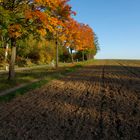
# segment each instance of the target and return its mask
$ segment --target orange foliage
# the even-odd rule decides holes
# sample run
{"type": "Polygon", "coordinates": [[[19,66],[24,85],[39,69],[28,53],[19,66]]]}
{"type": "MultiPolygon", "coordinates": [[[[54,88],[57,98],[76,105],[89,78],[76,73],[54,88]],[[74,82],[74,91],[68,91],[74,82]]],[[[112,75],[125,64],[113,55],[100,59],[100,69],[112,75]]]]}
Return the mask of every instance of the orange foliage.
{"type": "MultiPolygon", "coordinates": [[[[75,12],[71,11],[71,7],[68,4],[68,0],[35,0],[34,3],[34,8],[33,8],[29,10],[29,9],[25,11],[25,16],[27,20],[31,20],[35,22],[37,26],[41,27],[48,30],[56,36],[57,33],[59,33],[63,32],[64,26],[64,22],[69,19],[71,14],[76,14],[75,12]],[[43,8],[43,9],[41,8],[42,6],[43,8]]],[[[38,32],[42,33],[40,34],[43,35],[44,35],[44,31],[42,30],[38,32]]]]}
{"type": "Polygon", "coordinates": [[[78,49],[78,50],[82,50],[81,51],[90,49],[94,48],[94,35],[93,31],[89,26],[84,24],[80,24],[79,28],[80,34],[80,43],[78,49]]]}
{"type": "MultiPolygon", "coordinates": [[[[71,14],[76,14],[75,12],[71,11],[71,7],[68,3],[68,0],[34,0],[33,7],[34,8],[29,8],[29,9],[25,11],[25,17],[27,21],[29,21],[33,22],[36,27],[37,31],[41,36],[45,36],[46,35],[46,31],[49,30],[55,37],[63,42],[66,42],[66,45],[73,49],[78,50],[84,50],[89,49],[94,47],[94,34],[91,28],[87,25],[78,23],[78,22],[71,18],[71,14]]],[[[22,26],[18,24],[13,24],[15,25],[10,25],[9,29],[9,33],[11,37],[15,37],[16,38],[21,36],[21,28],[22,26]]]]}
{"type": "Polygon", "coordinates": [[[71,18],[70,18],[68,22],[66,22],[66,34],[67,40],[66,41],[67,43],[65,44],[71,48],[76,49],[76,47],[79,43],[78,44],[80,34],[79,33],[79,29],[78,31],[79,27],[78,29],[79,23],[78,22],[71,18]]]}
{"type": "Polygon", "coordinates": [[[31,11],[27,10],[25,12],[25,18],[28,19],[32,19],[33,17],[33,15],[31,11]]]}
{"type": "Polygon", "coordinates": [[[9,26],[8,29],[9,36],[12,38],[16,38],[20,37],[22,33],[21,32],[21,25],[19,24],[13,24],[9,26]]]}
{"type": "Polygon", "coordinates": [[[92,29],[87,25],[78,23],[78,22],[71,18],[67,23],[66,21],[66,26],[67,30],[66,35],[67,38],[66,43],[67,41],[66,45],[73,49],[82,51],[90,49],[94,49],[94,34],[92,29]]]}
{"type": "Polygon", "coordinates": [[[45,36],[46,34],[46,30],[42,28],[38,29],[38,31],[41,36],[45,36]]]}

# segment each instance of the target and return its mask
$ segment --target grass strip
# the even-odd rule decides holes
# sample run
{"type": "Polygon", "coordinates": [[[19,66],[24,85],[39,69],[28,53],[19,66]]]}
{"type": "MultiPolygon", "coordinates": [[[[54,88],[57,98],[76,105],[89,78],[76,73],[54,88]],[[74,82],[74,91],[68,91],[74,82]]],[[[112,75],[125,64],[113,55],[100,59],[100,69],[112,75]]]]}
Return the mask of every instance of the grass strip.
{"type": "Polygon", "coordinates": [[[83,65],[81,64],[77,64],[71,67],[69,67],[65,69],[61,72],[57,72],[49,76],[48,76],[45,78],[36,82],[32,83],[30,83],[26,86],[16,90],[17,91],[14,91],[2,96],[0,96],[0,102],[8,102],[14,98],[16,97],[24,94],[35,89],[40,88],[44,85],[51,81],[55,79],[58,79],[62,77],[63,76],[64,76],[69,73],[73,72],[79,68],[83,67],[83,65]]]}

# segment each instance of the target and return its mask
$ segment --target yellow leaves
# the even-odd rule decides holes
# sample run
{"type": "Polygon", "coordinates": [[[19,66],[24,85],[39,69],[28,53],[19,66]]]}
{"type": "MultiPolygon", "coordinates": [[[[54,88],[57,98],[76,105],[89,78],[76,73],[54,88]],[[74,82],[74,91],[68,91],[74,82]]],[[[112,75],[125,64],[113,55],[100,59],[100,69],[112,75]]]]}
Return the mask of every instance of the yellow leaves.
{"type": "Polygon", "coordinates": [[[64,1],[62,0],[35,0],[36,3],[40,5],[46,6],[48,9],[48,7],[54,10],[55,8],[56,10],[56,6],[57,8],[60,2],[60,1],[64,1]]]}
{"type": "Polygon", "coordinates": [[[64,23],[57,18],[53,17],[48,17],[49,24],[55,29],[57,30],[62,29],[58,27],[64,27],[64,23]]]}
{"type": "Polygon", "coordinates": [[[43,1],[41,0],[35,0],[35,2],[40,3],[43,1]]]}
{"type": "Polygon", "coordinates": [[[50,24],[55,27],[59,25],[58,23],[58,19],[53,17],[49,17],[48,19],[50,24]]]}
{"type": "Polygon", "coordinates": [[[8,31],[10,37],[13,38],[17,38],[21,36],[22,35],[21,28],[22,28],[21,25],[17,24],[13,24],[9,26],[8,31]]]}
{"type": "Polygon", "coordinates": [[[55,30],[52,26],[48,24],[47,27],[48,30],[52,33],[56,32],[55,31],[55,30]]]}
{"type": "Polygon", "coordinates": [[[66,37],[63,33],[63,35],[58,38],[62,41],[62,42],[66,40],[66,37]]]}
{"type": "Polygon", "coordinates": [[[38,31],[41,36],[45,36],[46,34],[46,30],[42,28],[40,29],[38,29],[38,31]]]}

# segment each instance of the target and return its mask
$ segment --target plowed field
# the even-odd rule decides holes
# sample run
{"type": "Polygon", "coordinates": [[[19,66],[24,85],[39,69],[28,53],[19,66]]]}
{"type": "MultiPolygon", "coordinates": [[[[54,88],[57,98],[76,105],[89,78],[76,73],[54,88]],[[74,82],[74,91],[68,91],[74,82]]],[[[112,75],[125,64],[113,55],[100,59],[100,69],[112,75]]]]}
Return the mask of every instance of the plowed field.
{"type": "Polygon", "coordinates": [[[140,140],[140,61],[123,61],[117,60],[107,61],[97,61],[90,65],[84,67],[58,80],[55,80],[46,85],[41,88],[18,97],[7,103],[0,103],[0,140],[6,140],[4,139],[13,140],[84,140],[140,140]]]}

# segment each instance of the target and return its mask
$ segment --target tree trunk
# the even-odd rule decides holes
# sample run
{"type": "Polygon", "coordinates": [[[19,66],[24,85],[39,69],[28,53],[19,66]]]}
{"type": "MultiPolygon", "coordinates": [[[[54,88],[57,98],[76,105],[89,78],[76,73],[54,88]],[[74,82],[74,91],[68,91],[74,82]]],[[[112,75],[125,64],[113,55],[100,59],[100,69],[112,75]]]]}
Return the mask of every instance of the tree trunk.
{"type": "Polygon", "coordinates": [[[91,59],[94,59],[94,55],[92,53],[91,55],[91,59]]]}
{"type": "Polygon", "coordinates": [[[7,42],[5,45],[5,70],[8,71],[8,67],[7,63],[8,53],[9,44],[7,42]]]}
{"type": "Polygon", "coordinates": [[[11,42],[11,48],[12,46],[11,53],[11,59],[9,67],[9,75],[8,79],[11,80],[15,78],[15,66],[16,52],[16,39],[13,39],[12,37],[11,42]]]}
{"type": "Polygon", "coordinates": [[[70,47],[71,56],[71,60],[73,64],[74,62],[72,50],[70,47]]]}
{"type": "Polygon", "coordinates": [[[9,45],[7,42],[4,47],[5,49],[5,62],[7,62],[8,53],[8,49],[9,45]]]}
{"type": "Polygon", "coordinates": [[[82,59],[84,62],[84,51],[82,51],[82,59]]]}
{"type": "Polygon", "coordinates": [[[56,38],[56,70],[58,67],[58,60],[59,62],[58,57],[58,42],[56,38]]]}
{"type": "Polygon", "coordinates": [[[90,54],[89,53],[86,55],[88,61],[89,59],[90,61],[90,54]]]}

